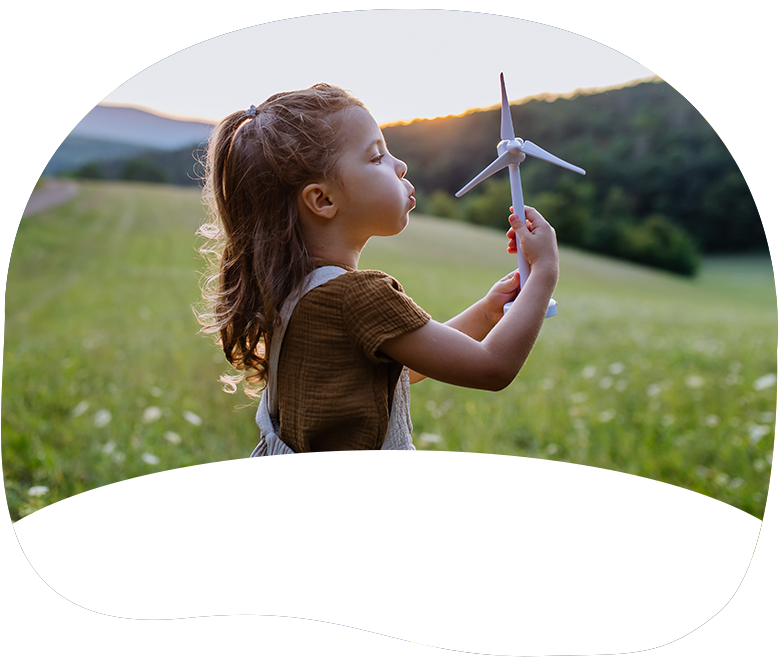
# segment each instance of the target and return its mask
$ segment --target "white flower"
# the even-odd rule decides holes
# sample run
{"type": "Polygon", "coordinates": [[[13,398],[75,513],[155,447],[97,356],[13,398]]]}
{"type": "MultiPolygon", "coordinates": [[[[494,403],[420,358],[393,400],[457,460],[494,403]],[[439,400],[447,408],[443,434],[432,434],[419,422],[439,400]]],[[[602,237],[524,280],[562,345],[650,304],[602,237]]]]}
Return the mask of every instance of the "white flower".
{"type": "Polygon", "coordinates": [[[160,458],[150,453],[144,452],[141,457],[144,462],[151,465],[156,465],[160,463],[160,458]]]}
{"type": "Polygon", "coordinates": [[[730,482],[730,478],[727,474],[723,473],[719,473],[715,478],[716,483],[719,485],[724,485],[730,482]]]}
{"type": "Polygon", "coordinates": [[[704,384],[705,381],[704,378],[698,375],[693,374],[686,377],[685,382],[686,386],[690,388],[701,388],[704,384]]]}
{"type": "Polygon", "coordinates": [[[420,442],[425,444],[432,443],[434,444],[443,442],[443,439],[440,435],[429,433],[421,433],[419,439],[420,442]]]}
{"type": "Polygon", "coordinates": [[[755,444],[771,431],[771,427],[764,425],[752,425],[749,430],[749,434],[751,442],[755,444]]]}
{"type": "Polygon", "coordinates": [[[602,389],[608,389],[612,386],[613,382],[613,378],[609,376],[604,376],[599,382],[599,387],[602,389]]]}
{"type": "Polygon", "coordinates": [[[183,416],[187,421],[196,426],[202,425],[202,419],[196,414],[190,411],[184,411],[183,416]]]}
{"type": "Polygon", "coordinates": [[[90,404],[86,401],[82,401],[73,409],[72,414],[75,418],[81,415],[88,409],[90,404]]]}
{"type": "Polygon", "coordinates": [[[160,408],[156,406],[150,406],[144,410],[142,419],[144,423],[150,423],[157,420],[162,416],[162,412],[160,408]]]}
{"type": "Polygon", "coordinates": [[[49,488],[44,485],[39,486],[34,486],[27,490],[29,497],[37,497],[45,495],[49,493],[49,488]]]}
{"type": "Polygon", "coordinates": [[[646,387],[646,392],[648,396],[657,396],[661,391],[661,387],[657,384],[651,384],[646,387]]]}
{"type": "Polygon", "coordinates": [[[718,416],[713,414],[705,416],[704,422],[707,427],[713,428],[719,424],[720,420],[718,416]]]}
{"type": "Polygon", "coordinates": [[[589,365],[583,368],[582,373],[583,378],[588,379],[592,378],[596,373],[597,370],[595,366],[589,365]]]}
{"type": "Polygon", "coordinates": [[[766,462],[759,458],[754,461],[753,466],[755,470],[759,472],[763,471],[766,467],[766,462]]]}
{"type": "Polygon", "coordinates": [[[113,440],[109,440],[101,449],[102,452],[106,454],[111,454],[114,450],[116,448],[116,444],[113,440]]]}
{"type": "Polygon", "coordinates": [[[775,418],[775,413],[771,412],[761,413],[758,417],[758,421],[765,423],[770,423],[774,422],[775,418]]]}
{"type": "Polygon", "coordinates": [[[559,449],[558,445],[554,443],[550,443],[546,446],[545,450],[547,453],[551,455],[557,453],[559,449]]]}
{"type": "Polygon", "coordinates": [[[599,421],[604,423],[610,421],[615,417],[616,413],[615,409],[610,409],[600,412],[598,416],[599,421]]]}
{"type": "Polygon", "coordinates": [[[744,480],[741,478],[737,477],[733,479],[732,479],[729,484],[730,488],[735,489],[740,488],[743,484],[744,486],[744,480]]]}
{"type": "Polygon", "coordinates": [[[664,415],[661,421],[662,421],[663,426],[668,426],[672,425],[675,421],[675,416],[672,414],[668,414],[664,415]]]}
{"type": "Polygon", "coordinates": [[[170,442],[174,444],[179,444],[181,441],[181,436],[175,432],[171,431],[164,432],[164,438],[170,442]]]}
{"type": "Polygon", "coordinates": [[[753,384],[753,388],[757,391],[763,390],[776,384],[777,380],[777,376],[773,373],[769,373],[756,380],[753,384]]]}
{"type": "Polygon", "coordinates": [[[614,376],[623,372],[625,367],[622,363],[618,362],[614,363],[609,366],[609,370],[614,376]]]}
{"type": "Polygon", "coordinates": [[[112,417],[111,413],[105,409],[99,409],[95,414],[93,420],[95,427],[100,428],[104,427],[111,421],[112,417]]]}

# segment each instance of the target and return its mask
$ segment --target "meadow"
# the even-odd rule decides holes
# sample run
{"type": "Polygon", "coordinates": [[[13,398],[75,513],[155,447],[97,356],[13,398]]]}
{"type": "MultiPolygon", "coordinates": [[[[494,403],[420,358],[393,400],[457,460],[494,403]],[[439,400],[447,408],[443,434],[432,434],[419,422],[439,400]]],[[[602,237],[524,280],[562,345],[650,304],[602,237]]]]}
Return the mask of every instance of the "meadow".
{"type": "MultiPolygon", "coordinates": [[[[150,184],[84,182],[74,200],[21,221],[7,280],[2,400],[2,453],[4,484],[13,521],[48,504],[92,488],[157,471],[247,456],[258,440],[253,405],[243,394],[225,395],[217,380],[227,365],[212,340],[201,335],[191,307],[199,301],[198,272],[203,268],[195,232],[205,215],[197,190],[150,184]]],[[[772,460],[776,405],[777,303],[769,254],[707,258],[694,280],[562,247],[557,316],[546,321],[530,358],[513,384],[499,393],[461,389],[426,379],[412,388],[415,445],[421,450],[486,452],[572,462],[651,478],[712,496],[760,518],[763,514],[772,460]]],[[[414,214],[408,228],[397,237],[369,241],[360,267],[383,269],[397,278],[411,296],[437,320],[444,321],[481,297],[495,281],[515,267],[514,257],[506,253],[503,232],[414,214]]]]}

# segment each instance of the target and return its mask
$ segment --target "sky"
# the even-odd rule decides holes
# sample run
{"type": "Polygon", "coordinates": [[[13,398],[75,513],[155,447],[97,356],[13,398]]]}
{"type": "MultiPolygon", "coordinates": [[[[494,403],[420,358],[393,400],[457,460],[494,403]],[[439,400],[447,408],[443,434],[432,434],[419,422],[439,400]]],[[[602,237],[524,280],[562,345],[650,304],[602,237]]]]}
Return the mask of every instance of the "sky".
{"type": "Polygon", "coordinates": [[[511,101],[542,93],[565,94],[581,89],[609,87],[654,76],[652,71],[607,46],[565,30],[522,19],[485,14],[436,10],[380,10],[337,13],[284,20],[239,30],[198,43],[164,59],[132,77],[107,96],[103,103],[145,108],[167,115],[215,122],[235,110],[256,105],[275,92],[307,87],[318,82],[328,82],[348,89],[365,103],[379,124],[464,113],[470,109],[492,106],[500,102],[499,72],[504,72],[511,101]]]}

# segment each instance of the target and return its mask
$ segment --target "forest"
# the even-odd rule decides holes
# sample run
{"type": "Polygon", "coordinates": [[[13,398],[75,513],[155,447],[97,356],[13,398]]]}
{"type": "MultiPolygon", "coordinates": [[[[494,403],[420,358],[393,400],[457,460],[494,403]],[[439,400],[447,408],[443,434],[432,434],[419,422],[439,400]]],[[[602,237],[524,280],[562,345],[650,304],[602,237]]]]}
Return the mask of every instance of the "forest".
{"type": "MultiPolygon", "coordinates": [[[[550,152],[587,170],[585,177],[529,157],[520,167],[526,203],[539,209],[556,229],[559,242],[689,275],[695,274],[701,254],[767,250],[763,227],[750,191],[729,151],[702,115],[666,82],[652,81],[612,90],[580,94],[567,98],[535,98],[511,106],[514,127],[520,138],[529,139],[550,152]]],[[[511,202],[506,172],[496,174],[458,200],[453,195],[496,157],[501,112],[496,108],[463,115],[382,128],[391,152],[408,163],[411,180],[421,192],[420,209],[433,215],[458,218],[478,224],[506,227],[506,211],[511,202]]]]}

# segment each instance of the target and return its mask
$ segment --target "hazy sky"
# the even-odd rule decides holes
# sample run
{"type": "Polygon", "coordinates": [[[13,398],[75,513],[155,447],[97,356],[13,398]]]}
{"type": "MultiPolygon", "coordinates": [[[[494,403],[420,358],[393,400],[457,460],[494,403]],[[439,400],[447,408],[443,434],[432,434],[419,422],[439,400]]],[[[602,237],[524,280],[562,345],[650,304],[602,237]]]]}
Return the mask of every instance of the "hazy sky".
{"type": "Polygon", "coordinates": [[[373,10],[289,19],[240,30],[202,42],[172,55],[134,76],[105,99],[105,103],[145,107],[164,114],[216,121],[235,110],[258,104],[274,92],[306,87],[318,82],[330,82],[354,92],[367,106],[380,124],[460,113],[472,108],[491,106],[500,102],[499,72],[504,71],[511,101],[542,93],[568,93],[577,89],[610,86],[653,76],[652,72],[629,58],[594,41],[560,29],[520,19],[483,14],[437,10],[373,10]]]}

